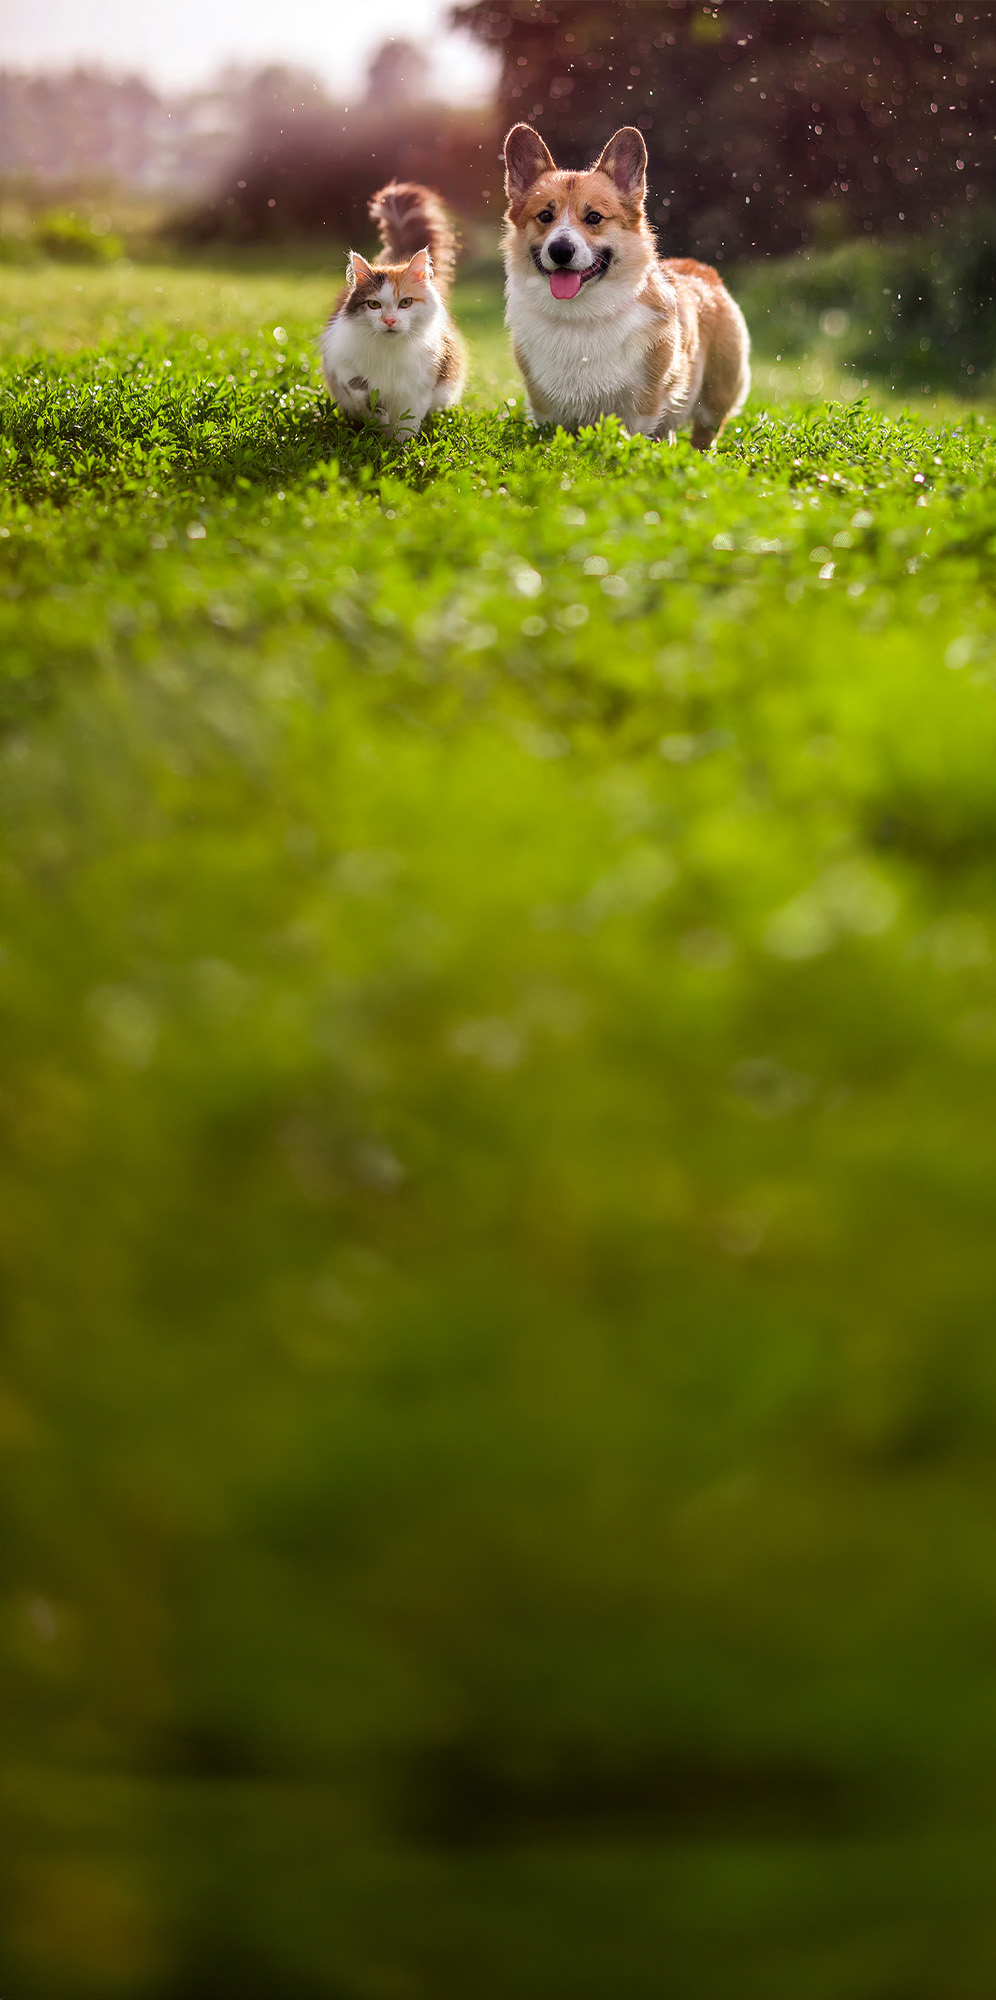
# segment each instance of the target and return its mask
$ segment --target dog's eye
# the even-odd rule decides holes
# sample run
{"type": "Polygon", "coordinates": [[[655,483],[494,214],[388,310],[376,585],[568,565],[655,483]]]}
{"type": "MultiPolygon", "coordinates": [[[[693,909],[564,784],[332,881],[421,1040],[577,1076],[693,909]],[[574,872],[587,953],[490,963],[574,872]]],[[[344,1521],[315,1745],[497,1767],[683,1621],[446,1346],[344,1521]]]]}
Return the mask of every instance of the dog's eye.
{"type": "Polygon", "coordinates": [[[538,213],[536,220],[542,224],[547,225],[554,220],[554,211],[549,207],[538,213]]]}
{"type": "Polygon", "coordinates": [[[585,217],[585,222],[590,226],[597,226],[605,219],[601,213],[594,211],[589,211],[585,217]]]}
{"type": "Polygon", "coordinates": [[[401,298],[399,302],[399,309],[403,309],[411,307],[415,300],[411,297],[401,298]]]}

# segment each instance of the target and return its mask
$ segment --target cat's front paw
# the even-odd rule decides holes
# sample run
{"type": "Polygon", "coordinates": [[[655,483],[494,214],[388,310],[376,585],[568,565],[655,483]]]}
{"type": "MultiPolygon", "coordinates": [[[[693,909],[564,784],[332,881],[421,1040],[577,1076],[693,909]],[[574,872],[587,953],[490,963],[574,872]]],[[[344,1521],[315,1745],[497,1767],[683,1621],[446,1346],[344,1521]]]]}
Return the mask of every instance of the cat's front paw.
{"type": "Polygon", "coordinates": [[[326,378],[330,392],[336,404],[347,417],[355,421],[369,414],[369,385],[363,376],[353,376],[347,381],[327,373],[326,378]]]}

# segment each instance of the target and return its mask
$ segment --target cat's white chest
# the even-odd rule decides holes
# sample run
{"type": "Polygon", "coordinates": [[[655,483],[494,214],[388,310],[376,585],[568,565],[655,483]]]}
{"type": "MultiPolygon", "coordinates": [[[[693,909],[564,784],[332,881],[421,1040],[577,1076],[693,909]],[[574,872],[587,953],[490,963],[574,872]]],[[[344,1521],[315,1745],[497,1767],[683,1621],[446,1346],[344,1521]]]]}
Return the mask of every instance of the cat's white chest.
{"type": "Polygon", "coordinates": [[[374,406],[385,421],[396,422],[407,413],[414,423],[421,423],[430,405],[438,362],[434,346],[412,335],[395,335],[376,331],[350,315],[340,315],[324,330],[320,344],[326,377],[333,393],[353,415],[369,413],[374,391],[374,406]]]}

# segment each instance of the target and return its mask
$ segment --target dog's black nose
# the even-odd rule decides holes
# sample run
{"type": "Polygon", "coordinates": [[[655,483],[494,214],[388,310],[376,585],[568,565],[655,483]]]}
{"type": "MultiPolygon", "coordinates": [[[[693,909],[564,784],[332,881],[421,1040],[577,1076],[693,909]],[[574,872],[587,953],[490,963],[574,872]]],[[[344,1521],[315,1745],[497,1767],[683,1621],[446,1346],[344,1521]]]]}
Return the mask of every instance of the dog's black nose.
{"type": "Polygon", "coordinates": [[[562,267],[571,263],[574,255],[574,245],[570,239],[565,236],[559,236],[547,245],[547,253],[555,264],[562,267]]]}

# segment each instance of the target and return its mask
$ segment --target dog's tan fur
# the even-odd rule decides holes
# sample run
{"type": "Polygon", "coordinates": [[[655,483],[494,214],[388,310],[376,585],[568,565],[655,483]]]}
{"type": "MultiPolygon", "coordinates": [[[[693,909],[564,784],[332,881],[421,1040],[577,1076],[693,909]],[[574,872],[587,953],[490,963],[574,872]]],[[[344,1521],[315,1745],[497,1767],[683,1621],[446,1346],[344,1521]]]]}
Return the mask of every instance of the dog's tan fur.
{"type": "Polygon", "coordinates": [[[580,174],[558,169],[540,136],[527,125],[514,126],[505,143],[507,208],[505,242],[509,328],[534,419],[573,430],[615,412],[630,429],[668,438],[690,423],[695,446],[711,447],[728,417],[741,408],[749,389],[749,339],[743,317],[714,269],[690,259],[660,259],[645,211],[647,154],[641,133],[628,126],[615,134],[594,167],[580,174]],[[552,296],[547,246],[558,234],[574,245],[572,268],[582,274],[582,289],[571,299],[552,296]]]}

